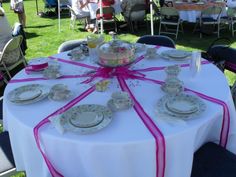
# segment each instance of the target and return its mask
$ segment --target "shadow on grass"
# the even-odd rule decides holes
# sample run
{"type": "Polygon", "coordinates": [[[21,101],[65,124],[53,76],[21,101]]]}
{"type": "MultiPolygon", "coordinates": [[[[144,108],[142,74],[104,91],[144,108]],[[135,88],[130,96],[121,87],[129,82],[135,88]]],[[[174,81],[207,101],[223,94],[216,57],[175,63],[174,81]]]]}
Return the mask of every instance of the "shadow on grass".
{"type": "Polygon", "coordinates": [[[27,28],[43,28],[52,26],[54,25],[39,25],[35,26],[27,26],[27,28]]]}
{"type": "Polygon", "coordinates": [[[33,33],[25,32],[26,36],[27,39],[34,38],[39,36],[41,36],[36,33],[33,33]]]}

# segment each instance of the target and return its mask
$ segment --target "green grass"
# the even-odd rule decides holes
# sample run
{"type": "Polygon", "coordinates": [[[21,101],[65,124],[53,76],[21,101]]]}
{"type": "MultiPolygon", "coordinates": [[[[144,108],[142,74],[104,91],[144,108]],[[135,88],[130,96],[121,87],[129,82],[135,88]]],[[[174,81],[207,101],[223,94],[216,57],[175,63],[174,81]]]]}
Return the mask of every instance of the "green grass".
{"type": "MultiPolygon", "coordinates": [[[[75,30],[70,30],[69,27],[70,17],[63,17],[61,20],[61,33],[58,32],[58,21],[57,17],[51,18],[41,18],[36,15],[36,11],[35,0],[24,0],[26,14],[27,20],[27,28],[25,29],[27,37],[28,49],[26,55],[27,60],[38,57],[48,56],[57,53],[57,49],[60,44],[68,40],[85,38],[89,33],[79,29],[81,26],[75,30]]],[[[206,50],[209,45],[216,39],[216,36],[207,36],[201,39],[199,37],[199,33],[192,34],[194,24],[184,24],[185,34],[180,34],[178,40],[174,42],[176,42],[177,48],[187,50],[189,51],[194,50],[206,50]]],[[[129,41],[134,42],[141,36],[145,34],[150,34],[151,31],[141,30],[134,34],[124,33],[120,32],[119,37],[120,39],[129,41]]],[[[17,14],[10,10],[9,2],[4,2],[3,6],[6,12],[6,15],[11,25],[18,21],[17,14]]],[[[227,72],[227,76],[230,84],[234,81],[236,77],[231,73],[227,72]]],[[[42,0],[38,0],[39,2],[39,11],[43,11],[44,7],[42,0]]],[[[222,36],[231,37],[230,32],[226,30],[222,32],[222,36]]],[[[233,42],[232,46],[236,48],[236,38],[232,38],[233,42]]],[[[105,35],[106,40],[110,39],[110,35],[105,35]]],[[[156,29],[155,34],[157,34],[157,24],[154,29],[156,29]]]]}

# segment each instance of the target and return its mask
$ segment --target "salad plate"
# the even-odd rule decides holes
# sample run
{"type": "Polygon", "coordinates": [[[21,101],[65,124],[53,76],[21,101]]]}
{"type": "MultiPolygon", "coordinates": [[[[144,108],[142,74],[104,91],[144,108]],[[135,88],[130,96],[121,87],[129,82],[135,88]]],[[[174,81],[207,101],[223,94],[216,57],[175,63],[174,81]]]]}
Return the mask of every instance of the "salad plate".
{"type": "Polygon", "coordinates": [[[108,126],[112,119],[112,114],[111,110],[106,107],[102,105],[92,104],[83,104],[85,105],[80,105],[72,108],[70,109],[60,116],[60,123],[64,130],[69,131],[76,132],[80,134],[84,134],[93,133],[98,131],[108,126]]]}
{"type": "Polygon", "coordinates": [[[21,105],[34,103],[39,101],[47,97],[49,93],[49,89],[47,86],[39,84],[32,84],[28,85],[25,85],[17,88],[8,93],[8,98],[12,103],[21,105]]]}
{"type": "Polygon", "coordinates": [[[167,95],[163,97],[158,101],[156,110],[158,114],[162,114],[173,117],[177,118],[186,119],[194,118],[202,113],[206,110],[206,106],[204,102],[196,96],[187,94],[180,94],[173,96],[167,95]]]}

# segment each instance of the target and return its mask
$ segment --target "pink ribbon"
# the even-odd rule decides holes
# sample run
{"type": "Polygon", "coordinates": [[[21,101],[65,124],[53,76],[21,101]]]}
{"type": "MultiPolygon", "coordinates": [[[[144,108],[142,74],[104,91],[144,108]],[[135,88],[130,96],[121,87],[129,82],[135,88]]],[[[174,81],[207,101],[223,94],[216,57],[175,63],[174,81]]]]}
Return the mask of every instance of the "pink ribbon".
{"type": "MultiPolygon", "coordinates": [[[[219,144],[223,147],[225,148],[227,144],[228,139],[228,135],[230,126],[230,119],[229,110],[227,104],[223,101],[216,98],[211,97],[193,90],[186,88],[185,87],[185,91],[188,91],[193,93],[204,99],[217,104],[221,105],[223,108],[223,121],[221,131],[220,142],[219,144]]],[[[161,85],[165,82],[148,78],[140,77],[136,76],[136,79],[146,81],[150,81],[156,84],[159,84],[161,85]]]]}
{"type": "Polygon", "coordinates": [[[45,153],[42,149],[40,144],[39,129],[44,125],[48,123],[49,123],[49,118],[54,116],[59,115],[63,113],[72,107],[83,99],[89,95],[93,92],[95,91],[95,86],[93,86],[87,90],[67,104],[56,111],[48,116],[37,124],[34,129],[34,135],[38,149],[39,149],[43,157],[50,172],[53,177],[63,177],[63,175],[56,170],[51,163],[47,157],[45,153]]]}
{"type": "Polygon", "coordinates": [[[144,110],[141,105],[136,99],[130,90],[125,81],[121,76],[118,76],[117,78],[122,89],[124,91],[128,92],[130,96],[134,102],[134,108],[137,113],[145,125],[151,133],[155,139],[156,147],[156,176],[159,177],[164,177],[165,167],[165,156],[166,154],[165,149],[166,149],[165,145],[165,141],[164,137],[162,133],[156,125],[149,116],[144,110]]]}
{"type": "Polygon", "coordinates": [[[145,75],[137,71],[131,70],[130,71],[129,66],[126,67],[124,66],[120,67],[112,68],[106,68],[102,67],[98,68],[95,72],[90,74],[90,78],[82,82],[83,83],[89,83],[95,79],[96,78],[100,77],[105,79],[114,77],[115,76],[122,76],[123,78],[130,79],[135,79],[137,75],[138,76],[144,77],[145,75]]]}
{"type": "MultiPolygon", "coordinates": [[[[140,69],[133,70],[135,71],[144,72],[156,71],[159,70],[163,70],[167,67],[165,66],[161,66],[163,67],[152,67],[140,69]]],[[[203,65],[212,63],[206,60],[203,61],[201,61],[202,66],[203,65]]],[[[189,64],[182,64],[178,66],[182,67],[188,67],[191,65],[189,64]]]]}
{"type": "Polygon", "coordinates": [[[74,65],[87,68],[90,69],[96,69],[99,67],[89,65],[75,61],[66,60],[61,58],[58,58],[50,56],[50,57],[47,58],[52,59],[62,62],[74,65]]]}
{"type": "Polygon", "coordinates": [[[40,71],[48,67],[48,62],[44,62],[46,63],[38,64],[34,64],[26,66],[25,69],[26,74],[30,74],[30,72],[39,71],[40,71]]]}
{"type": "MultiPolygon", "coordinates": [[[[34,78],[18,79],[13,79],[8,82],[10,83],[14,83],[29,82],[33,81],[46,80],[51,80],[43,77],[38,77],[40,78],[34,78]]],[[[58,80],[63,79],[78,78],[87,77],[90,75],[86,74],[81,74],[83,75],[66,75],[62,76],[59,78],[56,79],[60,79],[58,80]]]]}

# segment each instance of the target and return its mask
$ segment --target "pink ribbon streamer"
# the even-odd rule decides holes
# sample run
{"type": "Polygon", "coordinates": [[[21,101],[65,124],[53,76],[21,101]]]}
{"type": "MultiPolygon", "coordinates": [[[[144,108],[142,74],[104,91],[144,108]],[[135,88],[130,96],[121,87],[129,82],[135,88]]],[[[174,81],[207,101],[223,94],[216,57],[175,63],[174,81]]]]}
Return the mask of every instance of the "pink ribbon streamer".
{"type": "Polygon", "coordinates": [[[75,61],[66,60],[61,58],[58,58],[50,56],[50,57],[47,58],[52,59],[62,62],[74,65],[87,68],[90,69],[96,69],[99,67],[89,65],[75,61]]]}
{"type": "Polygon", "coordinates": [[[145,125],[151,133],[155,139],[156,147],[156,177],[164,177],[165,169],[165,156],[166,154],[165,149],[166,149],[165,145],[165,141],[164,137],[162,133],[156,125],[149,116],[144,110],[141,105],[136,99],[130,90],[125,81],[123,77],[118,76],[117,78],[121,87],[123,91],[125,91],[129,93],[131,97],[134,102],[134,108],[137,113],[145,125]]]}
{"type": "MultiPolygon", "coordinates": [[[[10,83],[14,83],[29,82],[33,81],[46,80],[50,80],[52,79],[48,79],[43,77],[38,77],[40,78],[33,78],[17,79],[13,79],[8,82],[10,83]]],[[[88,77],[91,75],[87,74],[83,74],[81,75],[66,75],[62,76],[59,78],[56,79],[58,80],[63,79],[78,78],[88,77]]]]}
{"type": "MultiPolygon", "coordinates": [[[[140,69],[133,70],[135,71],[144,72],[156,71],[159,70],[163,70],[167,67],[165,66],[161,66],[163,67],[152,67],[140,69]]],[[[202,66],[203,65],[208,64],[210,64],[210,62],[205,60],[206,61],[201,61],[202,66]]],[[[188,67],[191,65],[189,64],[182,64],[178,66],[182,67],[188,67]]]]}
{"type": "MultiPolygon", "coordinates": [[[[223,101],[216,98],[211,97],[193,90],[186,88],[185,87],[185,91],[188,91],[193,93],[204,99],[217,104],[221,105],[223,108],[223,121],[221,130],[220,143],[219,143],[222,147],[226,148],[227,143],[228,139],[229,130],[230,126],[230,119],[229,110],[227,104],[223,101]]],[[[137,79],[145,81],[150,81],[154,83],[162,85],[164,83],[163,81],[155,80],[153,79],[147,78],[136,76],[136,80],[137,79]]]]}
{"type": "Polygon", "coordinates": [[[63,175],[56,170],[51,163],[47,157],[45,153],[42,149],[40,144],[39,129],[44,125],[48,123],[49,123],[49,118],[54,116],[59,115],[63,113],[72,107],[83,99],[85,98],[93,92],[95,91],[95,86],[93,86],[91,87],[80,95],[68,103],[67,104],[56,111],[48,116],[37,124],[34,128],[34,135],[38,149],[39,149],[43,157],[50,172],[53,177],[63,177],[63,175]]]}

